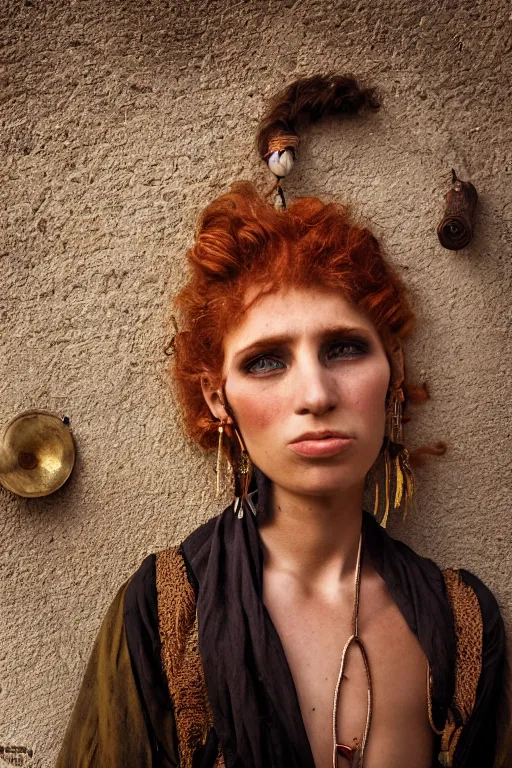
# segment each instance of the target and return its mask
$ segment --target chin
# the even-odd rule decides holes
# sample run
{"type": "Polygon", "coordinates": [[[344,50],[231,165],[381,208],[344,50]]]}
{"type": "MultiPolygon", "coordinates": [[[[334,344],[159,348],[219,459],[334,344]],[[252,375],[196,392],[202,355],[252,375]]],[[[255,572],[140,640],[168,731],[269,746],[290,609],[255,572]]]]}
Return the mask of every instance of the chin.
{"type": "Polygon", "coordinates": [[[347,489],[364,484],[365,474],[360,475],[352,470],[346,471],[350,468],[346,465],[342,467],[312,467],[307,470],[303,469],[300,473],[295,472],[287,474],[280,483],[281,478],[275,477],[274,482],[294,493],[306,496],[323,496],[337,494],[343,494],[347,489]]]}

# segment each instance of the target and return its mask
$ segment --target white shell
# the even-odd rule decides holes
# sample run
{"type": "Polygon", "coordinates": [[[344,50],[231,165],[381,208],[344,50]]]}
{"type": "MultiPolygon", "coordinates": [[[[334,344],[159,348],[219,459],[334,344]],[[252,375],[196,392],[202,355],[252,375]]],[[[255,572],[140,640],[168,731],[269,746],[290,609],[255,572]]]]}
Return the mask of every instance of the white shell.
{"type": "Polygon", "coordinates": [[[279,210],[283,209],[283,203],[281,197],[277,192],[276,194],[274,204],[274,209],[279,210]]]}
{"type": "Polygon", "coordinates": [[[267,161],[269,169],[278,177],[286,177],[291,171],[294,164],[294,158],[291,150],[285,149],[287,150],[278,150],[274,152],[268,157],[267,161]]]}

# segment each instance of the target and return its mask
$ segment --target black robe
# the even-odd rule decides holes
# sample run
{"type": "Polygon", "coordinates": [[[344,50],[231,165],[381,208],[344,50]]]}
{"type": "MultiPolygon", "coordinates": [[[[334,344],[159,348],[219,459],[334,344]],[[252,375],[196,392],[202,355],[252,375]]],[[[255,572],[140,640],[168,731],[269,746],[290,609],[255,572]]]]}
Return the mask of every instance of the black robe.
{"type": "MultiPolygon", "coordinates": [[[[196,595],[199,645],[214,722],[205,745],[195,753],[194,768],[213,768],[217,754],[217,743],[221,740],[226,768],[314,768],[312,752],[304,726],[294,683],[280,639],[262,600],[263,552],[256,519],[248,510],[240,520],[229,506],[224,512],[196,529],[181,545],[189,580],[196,595]]],[[[160,655],[156,577],[156,555],[147,556],[133,576],[121,587],[102,625],[64,740],[57,768],[170,768],[178,767],[178,751],[172,704],[160,655]]],[[[368,512],[363,512],[363,546],[430,663],[433,680],[433,720],[442,729],[454,689],[455,643],[453,616],[446,596],[442,573],[432,561],[421,557],[405,544],[390,537],[368,512]]],[[[462,578],[476,592],[483,618],[483,659],[474,712],[458,743],[454,768],[493,768],[497,743],[496,722],[502,694],[506,650],[503,621],[495,597],[477,577],[462,569],[462,578]]],[[[439,752],[439,740],[436,736],[435,755],[439,752]]]]}

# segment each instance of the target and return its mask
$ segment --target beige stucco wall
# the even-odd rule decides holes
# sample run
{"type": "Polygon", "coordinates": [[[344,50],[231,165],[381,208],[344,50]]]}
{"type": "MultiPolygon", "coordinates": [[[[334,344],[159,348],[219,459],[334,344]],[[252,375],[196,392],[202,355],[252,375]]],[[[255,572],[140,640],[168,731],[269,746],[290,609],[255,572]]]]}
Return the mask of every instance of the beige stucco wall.
{"type": "Polygon", "coordinates": [[[70,418],[78,452],[74,474],[61,490],[43,499],[23,499],[0,489],[1,562],[0,681],[0,742],[33,749],[30,766],[52,766],[101,619],[117,589],[147,553],[174,543],[222,507],[213,500],[214,465],[181,437],[165,374],[170,296],[184,279],[184,257],[199,209],[237,178],[251,178],[266,188],[273,180],[254,152],[253,136],[265,97],[297,76],[322,71],[351,71],[382,90],[382,111],[348,127],[333,119],[313,127],[304,138],[300,160],[288,184],[289,195],[314,194],[352,199],[357,213],[371,225],[412,290],[420,327],[406,349],[412,378],[428,381],[432,401],[414,410],[405,434],[411,447],[444,438],[450,451],[418,473],[417,514],[391,531],[440,563],[471,568],[495,591],[508,621],[512,596],[510,404],[511,398],[511,229],[512,213],[510,120],[511,10],[507,0],[334,2],[320,0],[178,1],[27,0],[7,3],[1,23],[1,161],[0,422],[30,407],[48,408],[70,418]],[[474,241],[457,254],[441,248],[435,234],[453,167],[476,185],[480,196],[474,241]]]}

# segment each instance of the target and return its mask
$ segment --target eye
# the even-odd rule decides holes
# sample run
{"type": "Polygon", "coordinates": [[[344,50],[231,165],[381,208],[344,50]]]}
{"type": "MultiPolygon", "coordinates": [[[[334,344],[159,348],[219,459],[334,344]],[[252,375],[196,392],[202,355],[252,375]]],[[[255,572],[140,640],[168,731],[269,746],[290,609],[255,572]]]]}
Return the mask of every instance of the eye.
{"type": "Polygon", "coordinates": [[[348,357],[361,356],[367,352],[367,344],[363,342],[351,341],[345,341],[341,342],[337,342],[331,346],[328,355],[329,359],[340,357],[348,357]]]}
{"type": "Polygon", "coordinates": [[[261,374],[270,372],[285,367],[282,362],[272,357],[263,355],[258,358],[254,359],[245,366],[245,370],[249,373],[254,374],[261,374]]]}

